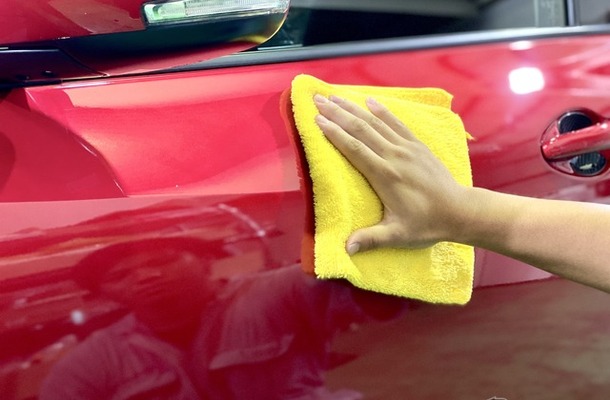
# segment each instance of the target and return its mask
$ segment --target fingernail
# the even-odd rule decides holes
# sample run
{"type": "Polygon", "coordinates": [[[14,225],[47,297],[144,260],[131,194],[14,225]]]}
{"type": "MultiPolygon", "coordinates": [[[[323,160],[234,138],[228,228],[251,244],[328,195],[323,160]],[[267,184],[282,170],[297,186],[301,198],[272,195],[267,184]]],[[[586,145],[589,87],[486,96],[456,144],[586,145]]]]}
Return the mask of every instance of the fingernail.
{"type": "Polygon", "coordinates": [[[327,98],[319,94],[316,94],[314,97],[314,101],[321,104],[328,103],[329,101],[327,98]]]}
{"type": "Polygon", "coordinates": [[[361,243],[356,242],[348,244],[347,249],[347,253],[351,256],[357,253],[360,249],[360,244],[361,243]]]}
{"type": "Polygon", "coordinates": [[[315,121],[320,125],[324,125],[329,123],[329,121],[327,118],[320,114],[318,114],[317,116],[316,114],[315,121]]]}
{"type": "Polygon", "coordinates": [[[368,105],[372,105],[375,106],[380,104],[372,97],[368,97],[366,98],[366,102],[368,105]]]}

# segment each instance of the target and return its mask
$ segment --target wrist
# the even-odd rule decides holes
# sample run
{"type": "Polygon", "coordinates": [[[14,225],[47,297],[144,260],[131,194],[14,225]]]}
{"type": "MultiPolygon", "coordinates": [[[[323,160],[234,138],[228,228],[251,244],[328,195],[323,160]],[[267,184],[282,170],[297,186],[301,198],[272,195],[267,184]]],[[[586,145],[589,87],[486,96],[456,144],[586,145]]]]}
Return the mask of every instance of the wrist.
{"type": "Polygon", "coordinates": [[[499,246],[508,246],[514,237],[516,226],[523,223],[524,218],[523,211],[527,206],[522,198],[481,188],[469,187],[462,192],[458,214],[450,241],[493,250],[499,246]]]}
{"type": "Polygon", "coordinates": [[[444,240],[459,243],[470,245],[474,245],[478,242],[478,238],[481,234],[483,228],[481,224],[485,222],[486,215],[490,213],[486,209],[489,205],[490,199],[487,198],[491,192],[480,188],[460,186],[457,190],[457,195],[453,197],[453,204],[447,209],[448,215],[445,220],[447,221],[447,226],[444,240]]]}

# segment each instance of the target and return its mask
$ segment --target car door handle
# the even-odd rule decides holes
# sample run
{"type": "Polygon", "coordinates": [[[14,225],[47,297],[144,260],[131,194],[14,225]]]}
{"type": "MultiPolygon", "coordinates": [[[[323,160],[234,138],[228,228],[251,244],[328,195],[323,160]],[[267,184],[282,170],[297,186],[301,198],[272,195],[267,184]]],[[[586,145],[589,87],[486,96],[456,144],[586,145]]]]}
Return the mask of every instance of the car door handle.
{"type": "Polygon", "coordinates": [[[610,154],[610,125],[608,120],[589,110],[581,109],[566,112],[550,125],[543,135],[541,142],[541,149],[544,159],[555,169],[572,175],[585,176],[595,176],[605,171],[608,167],[607,158],[610,154]]]}
{"type": "Polygon", "coordinates": [[[598,123],[590,127],[570,132],[570,134],[564,134],[558,133],[542,143],[542,149],[544,157],[548,160],[555,160],[569,158],[577,155],[604,150],[610,149],[610,127],[607,122],[602,123],[598,123]]]}

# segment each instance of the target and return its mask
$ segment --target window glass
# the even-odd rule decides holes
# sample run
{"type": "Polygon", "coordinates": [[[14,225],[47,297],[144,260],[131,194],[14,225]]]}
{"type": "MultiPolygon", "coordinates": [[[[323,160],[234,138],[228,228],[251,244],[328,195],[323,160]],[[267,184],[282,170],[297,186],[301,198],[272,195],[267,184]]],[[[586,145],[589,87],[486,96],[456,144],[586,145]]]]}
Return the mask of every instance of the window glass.
{"type": "Polygon", "coordinates": [[[579,0],[577,11],[578,12],[577,17],[580,23],[584,25],[599,24],[605,24],[610,23],[610,1],[606,0],[579,0]]]}
{"type": "Polygon", "coordinates": [[[467,32],[498,29],[555,26],[564,26],[566,22],[566,9],[565,0],[374,0],[292,0],[288,19],[279,33],[262,47],[304,46],[385,38],[404,37],[457,32],[467,32]]]}

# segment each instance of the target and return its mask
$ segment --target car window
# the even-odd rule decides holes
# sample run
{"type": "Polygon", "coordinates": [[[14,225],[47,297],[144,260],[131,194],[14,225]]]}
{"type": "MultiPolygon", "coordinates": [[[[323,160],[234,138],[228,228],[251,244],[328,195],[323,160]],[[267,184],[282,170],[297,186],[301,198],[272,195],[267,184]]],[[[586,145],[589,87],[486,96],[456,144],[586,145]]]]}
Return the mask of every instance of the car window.
{"type": "Polygon", "coordinates": [[[375,0],[292,0],[292,5],[286,22],[278,34],[258,49],[275,48],[286,46],[305,46],[385,38],[406,37],[435,34],[514,28],[564,26],[567,24],[567,8],[565,0],[375,0]]]}
{"type": "Polygon", "coordinates": [[[610,2],[607,0],[580,0],[577,9],[577,19],[579,23],[584,25],[603,24],[610,23],[610,2]]]}

